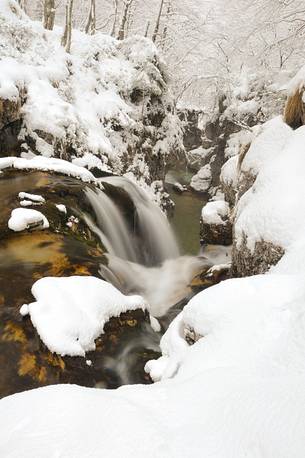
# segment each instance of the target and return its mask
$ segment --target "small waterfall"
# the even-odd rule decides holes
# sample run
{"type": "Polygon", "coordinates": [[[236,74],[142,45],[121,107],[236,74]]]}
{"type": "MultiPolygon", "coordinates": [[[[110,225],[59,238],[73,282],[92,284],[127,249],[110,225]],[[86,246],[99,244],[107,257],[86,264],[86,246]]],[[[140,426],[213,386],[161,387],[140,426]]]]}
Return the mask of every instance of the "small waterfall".
{"type": "Polygon", "coordinates": [[[179,251],[174,234],[166,217],[156,204],[152,202],[144,191],[128,179],[121,177],[110,177],[99,180],[126,191],[134,206],[136,222],[137,234],[128,225],[118,206],[101,190],[85,189],[86,196],[96,215],[97,224],[86,214],[84,218],[89,227],[96,233],[107,250],[108,266],[100,265],[100,275],[126,294],[141,294],[148,301],[152,315],[159,317],[164,315],[168,309],[187,297],[191,291],[189,285],[192,279],[204,269],[209,267],[210,263],[204,257],[179,256],[179,251]]]}
{"type": "Polygon", "coordinates": [[[101,182],[107,182],[113,185],[121,188],[126,191],[132,200],[136,209],[138,219],[138,223],[141,234],[141,239],[145,241],[148,253],[154,258],[154,264],[159,264],[168,259],[177,258],[179,255],[179,249],[175,237],[168,221],[165,215],[155,203],[150,200],[145,191],[140,188],[134,183],[126,178],[115,176],[101,179],[101,182]]]}
{"type": "Polygon", "coordinates": [[[136,262],[137,260],[136,250],[126,223],[119,210],[109,197],[102,191],[98,190],[95,192],[91,189],[87,189],[85,192],[87,198],[95,212],[99,228],[94,228],[93,223],[88,223],[101,239],[102,242],[109,251],[123,259],[136,262]]]}

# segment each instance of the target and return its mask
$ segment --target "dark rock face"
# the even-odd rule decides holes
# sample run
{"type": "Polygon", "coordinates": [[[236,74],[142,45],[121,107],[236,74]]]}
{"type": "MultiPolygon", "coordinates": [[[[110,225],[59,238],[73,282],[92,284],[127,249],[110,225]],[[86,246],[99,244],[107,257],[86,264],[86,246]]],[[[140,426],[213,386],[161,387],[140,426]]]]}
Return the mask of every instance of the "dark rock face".
{"type": "Polygon", "coordinates": [[[7,155],[8,151],[11,154],[19,154],[21,142],[18,137],[21,129],[22,124],[22,120],[21,109],[24,102],[25,95],[21,90],[19,99],[17,101],[13,101],[0,98],[0,157],[7,155]]]}
{"type": "Polygon", "coordinates": [[[229,218],[226,218],[222,224],[210,224],[204,223],[201,218],[200,227],[200,237],[202,241],[207,244],[214,244],[228,246],[232,244],[232,224],[229,218]]]}
{"type": "Polygon", "coordinates": [[[272,266],[278,263],[284,254],[284,249],[269,242],[262,241],[256,243],[252,253],[247,246],[246,239],[245,237],[244,239],[238,248],[235,242],[233,245],[232,262],[232,275],[238,277],[242,277],[266,273],[272,266]]]}
{"type": "Polygon", "coordinates": [[[203,115],[203,112],[199,110],[186,109],[179,112],[178,114],[183,124],[183,131],[184,129],[183,138],[183,143],[185,147],[186,151],[189,151],[199,147],[202,145],[202,135],[203,133],[199,126],[200,117],[203,115]]]}
{"type": "MultiPolygon", "coordinates": [[[[85,358],[61,357],[50,352],[41,341],[29,317],[22,317],[19,311],[22,304],[33,302],[31,288],[34,282],[43,277],[50,276],[93,275],[98,277],[101,264],[107,265],[105,252],[100,242],[81,217],[85,213],[93,213],[83,191],[88,185],[74,178],[45,172],[5,170],[0,179],[0,365],[0,397],[24,390],[57,383],[77,383],[85,386],[113,388],[126,383],[149,383],[150,379],[144,371],[144,366],[147,360],[158,357],[158,335],[153,332],[150,326],[148,314],[140,310],[132,311],[110,320],[105,327],[104,332],[96,341],[96,351],[88,353],[85,358]],[[50,221],[50,228],[46,230],[27,230],[17,233],[8,229],[7,224],[12,209],[20,206],[18,196],[20,191],[42,195],[46,201],[43,205],[30,207],[42,212],[50,221]],[[68,214],[60,212],[55,204],[65,204],[68,214]],[[86,363],[86,358],[92,362],[90,366],[86,363]]],[[[107,192],[125,209],[126,215],[134,215],[134,210],[122,191],[107,184],[107,192]]]]}

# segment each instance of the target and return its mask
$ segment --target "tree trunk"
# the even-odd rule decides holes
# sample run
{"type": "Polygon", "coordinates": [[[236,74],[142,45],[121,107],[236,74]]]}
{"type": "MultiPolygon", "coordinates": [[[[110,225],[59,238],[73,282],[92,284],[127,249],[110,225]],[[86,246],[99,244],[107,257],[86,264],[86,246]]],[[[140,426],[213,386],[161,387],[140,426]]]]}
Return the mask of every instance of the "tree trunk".
{"type": "Polygon", "coordinates": [[[85,31],[87,34],[94,35],[96,31],[96,1],[94,0],[90,0],[90,9],[88,17],[87,22],[85,29],[85,31]]]}
{"type": "Polygon", "coordinates": [[[125,0],[125,3],[122,18],[118,35],[118,39],[121,40],[125,39],[126,23],[127,23],[129,10],[133,2],[133,0],[125,0]]]}
{"type": "Polygon", "coordinates": [[[65,48],[66,52],[70,53],[71,49],[72,28],[72,20],[73,4],[73,0],[67,0],[66,9],[66,13],[65,26],[64,33],[62,38],[61,43],[65,48]]]}
{"type": "Polygon", "coordinates": [[[118,0],[114,0],[114,17],[112,29],[111,34],[112,37],[115,37],[116,32],[116,28],[118,12],[118,0]]]}
{"type": "Polygon", "coordinates": [[[158,16],[154,32],[152,37],[152,41],[155,42],[159,33],[160,25],[162,14],[164,4],[164,0],[161,0],[158,16]]]}
{"type": "Polygon", "coordinates": [[[55,0],[44,0],[44,9],[43,13],[44,13],[43,21],[43,25],[45,29],[49,30],[53,30],[54,26],[55,18],[55,0]]]}

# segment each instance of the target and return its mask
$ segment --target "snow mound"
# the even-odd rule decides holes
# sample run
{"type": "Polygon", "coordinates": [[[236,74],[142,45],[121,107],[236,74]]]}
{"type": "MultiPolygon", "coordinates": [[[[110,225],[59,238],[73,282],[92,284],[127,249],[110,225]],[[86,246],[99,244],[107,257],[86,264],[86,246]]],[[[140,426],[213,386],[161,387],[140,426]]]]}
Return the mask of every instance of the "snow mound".
{"type": "Polygon", "coordinates": [[[16,232],[22,231],[28,229],[34,228],[45,229],[49,228],[49,223],[46,217],[40,212],[36,210],[31,209],[17,208],[12,211],[11,216],[8,222],[8,228],[16,232]]]}
{"type": "Polygon", "coordinates": [[[264,131],[250,149],[242,165],[243,172],[256,170],[258,174],[254,184],[241,198],[236,208],[235,235],[238,248],[246,235],[248,249],[254,250],[256,242],[261,241],[270,242],[286,250],[292,244],[303,237],[303,229],[305,225],[305,205],[304,201],[305,189],[304,173],[305,167],[304,145],[305,139],[305,127],[303,126],[294,131],[278,119],[264,127],[264,131]]]}
{"type": "Polygon", "coordinates": [[[207,203],[202,209],[201,215],[203,223],[208,224],[221,225],[225,224],[225,220],[228,218],[229,210],[229,204],[221,199],[216,201],[212,201],[207,203]]]}
{"type": "Polygon", "coordinates": [[[266,275],[226,281],[195,296],[172,324],[162,340],[163,358],[149,365],[151,374],[162,382],[149,386],[127,386],[117,390],[97,390],[68,385],[57,385],[10,396],[0,401],[0,455],[15,458],[62,456],[69,458],[99,457],[105,454],[117,458],[138,458],[143,457],[182,458],[196,456],[223,458],[243,458],[247,456],[263,458],[303,458],[305,445],[305,416],[304,411],[305,387],[305,289],[303,276],[281,275],[266,275]],[[193,346],[188,345],[184,338],[184,329],[186,325],[202,336],[193,346]]]}
{"type": "Polygon", "coordinates": [[[87,351],[95,350],[95,340],[103,331],[104,325],[109,319],[129,310],[146,309],[146,304],[143,298],[139,296],[125,296],[112,285],[95,277],[81,277],[75,276],[57,278],[47,277],[40,279],[33,285],[32,292],[37,302],[23,305],[20,311],[23,316],[29,314],[33,324],[45,345],[52,351],[61,355],[84,356],[87,351]]]}
{"type": "Polygon", "coordinates": [[[45,199],[41,196],[39,195],[31,194],[24,192],[20,192],[18,195],[19,199],[23,200],[23,199],[38,203],[45,203],[45,199]]]}
{"type": "Polygon", "coordinates": [[[67,161],[60,159],[41,157],[43,156],[36,156],[29,159],[24,158],[12,157],[8,157],[0,158],[0,170],[7,168],[14,168],[20,170],[34,170],[49,171],[59,173],[70,176],[80,179],[85,182],[95,182],[95,177],[91,172],[84,168],[73,164],[67,161]]]}

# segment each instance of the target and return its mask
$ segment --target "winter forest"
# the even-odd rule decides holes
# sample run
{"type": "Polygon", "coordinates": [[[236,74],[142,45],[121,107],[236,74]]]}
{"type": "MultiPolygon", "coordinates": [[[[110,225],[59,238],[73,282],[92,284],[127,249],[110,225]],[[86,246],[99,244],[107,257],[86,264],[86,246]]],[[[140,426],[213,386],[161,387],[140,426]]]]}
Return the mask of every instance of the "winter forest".
{"type": "Polygon", "coordinates": [[[0,0],[0,458],[259,458],[305,458],[305,170],[305,4],[302,0],[0,0]]]}

